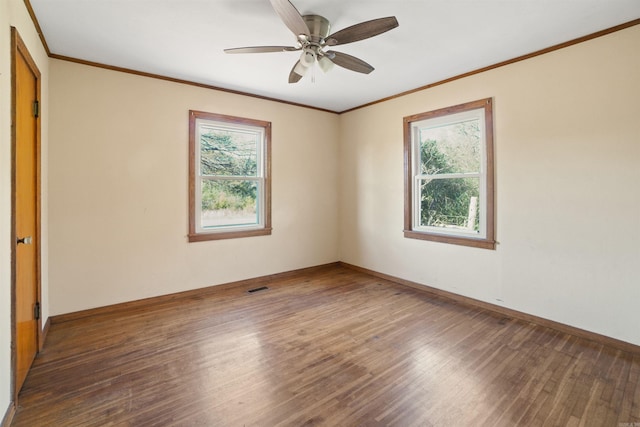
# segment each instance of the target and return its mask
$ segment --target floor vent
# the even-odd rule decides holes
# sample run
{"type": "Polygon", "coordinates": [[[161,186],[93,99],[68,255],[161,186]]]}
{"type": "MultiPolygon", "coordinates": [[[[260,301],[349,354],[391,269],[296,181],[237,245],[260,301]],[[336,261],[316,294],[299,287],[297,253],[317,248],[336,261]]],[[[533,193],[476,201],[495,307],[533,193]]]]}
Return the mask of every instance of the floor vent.
{"type": "Polygon", "coordinates": [[[255,293],[261,291],[268,290],[269,288],[265,286],[261,287],[260,287],[248,290],[247,292],[250,293],[255,293]]]}

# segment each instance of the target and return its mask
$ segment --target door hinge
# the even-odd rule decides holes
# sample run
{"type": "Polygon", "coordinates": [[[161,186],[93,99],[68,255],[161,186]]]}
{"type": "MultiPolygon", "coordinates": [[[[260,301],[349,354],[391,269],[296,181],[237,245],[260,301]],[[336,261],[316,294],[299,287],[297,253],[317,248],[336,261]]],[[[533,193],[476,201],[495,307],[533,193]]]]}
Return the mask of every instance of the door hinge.
{"type": "Polygon", "coordinates": [[[36,100],[33,103],[33,114],[35,118],[38,118],[39,116],[40,111],[39,102],[40,101],[36,100]]]}
{"type": "Polygon", "coordinates": [[[39,302],[36,302],[34,306],[34,318],[35,320],[39,320],[41,315],[41,311],[40,304],[39,302]]]}

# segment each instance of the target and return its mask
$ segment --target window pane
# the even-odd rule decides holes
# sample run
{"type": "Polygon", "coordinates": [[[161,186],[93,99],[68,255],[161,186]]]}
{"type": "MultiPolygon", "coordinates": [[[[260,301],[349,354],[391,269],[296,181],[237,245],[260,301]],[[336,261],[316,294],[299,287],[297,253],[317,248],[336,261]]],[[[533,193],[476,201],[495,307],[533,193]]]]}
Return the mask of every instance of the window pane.
{"type": "Polygon", "coordinates": [[[225,226],[258,224],[259,221],[257,205],[258,183],[254,181],[242,180],[202,180],[201,190],[202,194],[201,217],[201,228],[212,228],[225,226]]]}
{"type": "Polygon", "coordinates": [[[441,179],[421,180],[420,187],[420,226],[428,226],[479,232],[479,208],[480,204],[479,191],[479,178],[452,178],[450,179],[441,179]]]}
{"type": "Polygon", "coordinates": [[[464,173],[480,171],[481,152],[479,120],[475,119],[431,128],[420,129],[420,156],[421,174],[464,173]]]}
{"type": "Polygon", "coordinates": [[[257,176],[257,153],[260,134],[255,132],[236,130],[228,130],[202,125],[200,129],[201,165],[201,175],[237,176],[257,176]]]}

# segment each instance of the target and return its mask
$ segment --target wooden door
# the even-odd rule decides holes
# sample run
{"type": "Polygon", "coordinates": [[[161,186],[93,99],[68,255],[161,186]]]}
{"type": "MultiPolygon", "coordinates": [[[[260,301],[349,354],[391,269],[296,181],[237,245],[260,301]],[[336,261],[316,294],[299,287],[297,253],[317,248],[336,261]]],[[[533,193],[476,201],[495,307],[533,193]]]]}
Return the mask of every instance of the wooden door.
{"type": "Polygon", "coordinates": [[[40,224],[39,187],[40,176],[39,151],[39,72],[15,29],[13,29],[13,87],[14,163],[13,167],[14,179],[13,195],[14,199],[14,232],[15,242],[13,263],[14,279],[14,328],[15,397],[19,393],[39,347],[40,316],[39,295],[40,224]]]}

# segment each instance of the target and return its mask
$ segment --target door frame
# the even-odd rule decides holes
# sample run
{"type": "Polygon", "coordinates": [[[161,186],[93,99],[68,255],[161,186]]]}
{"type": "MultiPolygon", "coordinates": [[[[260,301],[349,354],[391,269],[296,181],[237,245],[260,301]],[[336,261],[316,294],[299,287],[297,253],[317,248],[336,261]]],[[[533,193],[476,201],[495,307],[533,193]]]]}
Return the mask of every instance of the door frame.
{"type": "MultiPolygon", "coordinates": [[[[17,111],[17,62],[18,54],[22,57],[36,78],[36,97],[39,102],[41,98],[41,74],[36,64],[15,27],[11,27],[11,159],[11,303],[11,393],[13,404],[17,407],[19,389],[16,389],[17,363],[16,326],[16,248],[17,244],[16,225],[16,152],[17,135],[16,131],[17,111]]],[[[36,229],[34,239],[37,245],[36,252],[36,301],[41,302],[41,155],[41,113],[39,112],[36,118],[36,139],[35,143],[36,161],[35,167],[36,179],[36,199],[35,203],[36,215],[36,229]]],[[[37,322],[37,328],[36,332],[38,351],[42,349],[43,342],[42,325],[42,315],[37,322]]]]}

